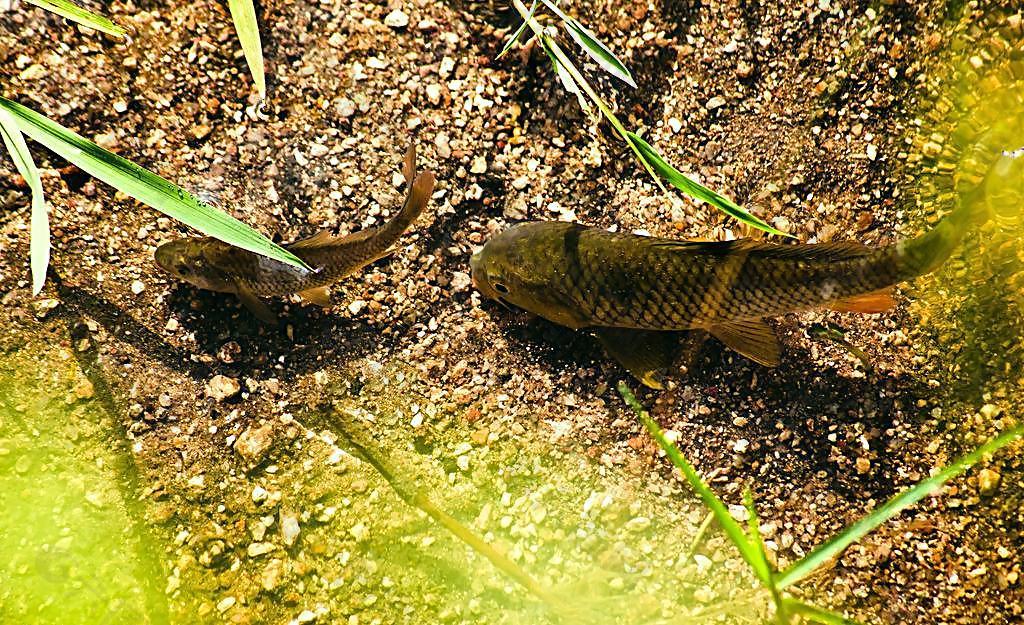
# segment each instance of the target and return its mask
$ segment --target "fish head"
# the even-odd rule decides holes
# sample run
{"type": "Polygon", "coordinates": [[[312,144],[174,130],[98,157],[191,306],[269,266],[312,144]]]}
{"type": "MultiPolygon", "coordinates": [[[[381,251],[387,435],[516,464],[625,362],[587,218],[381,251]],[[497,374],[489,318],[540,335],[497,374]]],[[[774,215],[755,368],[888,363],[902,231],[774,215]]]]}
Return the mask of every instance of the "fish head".
{"type": "Polygon", "coordinates": [[[515,307],[538,315],[559,324],[576,328],[587,325],[580,317],[580,306],[564,293],[560,278],[565,273],[560,268],[564,266],[564,245],[565,231],[571,224],[556,222],[537,222],[517,225],[492,238],[471,257],[470,263],[473,283],[480,293],[509,307],[515,307]]]}
{"type": "Polygon", "coordinates": [[[154,257],[157,265],[175,277],[203,289],[222,292],[233,292],[236,288],[234,279],[214,259],[217,253],[224,253],[220,248],[227,245],[213,239],[205,238],[181,238],[160,245],[155,252],[154,257]]]}

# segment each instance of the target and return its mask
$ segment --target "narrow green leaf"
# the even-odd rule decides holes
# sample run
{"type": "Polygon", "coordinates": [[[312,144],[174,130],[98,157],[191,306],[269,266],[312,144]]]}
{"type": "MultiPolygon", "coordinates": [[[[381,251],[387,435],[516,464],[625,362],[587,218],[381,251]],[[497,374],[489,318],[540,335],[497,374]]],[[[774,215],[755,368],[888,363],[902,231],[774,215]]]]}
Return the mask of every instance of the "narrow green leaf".
{"type": "Polygon", "coordinates": [[[75,22],[83,26],[116,36],[124,38],[126,33],[125,29],[102,16],[87,10],[67,0],[26,0],[27,2],[45,10],[52,12],[75,22]]]}
{"type": "Polygon", "coordinates": [[[769,585],[773,573],[765,552],[764,544],[760,532],[760,521],[753,502],[753,497],[749,488],[745,488],[743,493],[744,505],[748,513],[748,528],[749,540],[756,549],[757,561],[753,566],[758,577],[763,581],[769,580],[769,585]]]}
{"type": "Polygon", "coordinates": [[[528,27],[537,6],[537,0],[534,0],[524,21],[508,40],[502,50],[497,57],[497,59],[503,58],[512,48],[517,41],[528,27]]]}
{"type": "Polygon", "coordinates": [[[590,106],[572,75],[562,64],[558,59],[549,45],[549,41],[545,36],[540,39],[543,48],[549,59],[557,75],[561,81],[566,91],[576,96],[581,107],[589,115],[592,111],[590,106]]]}
{"type": "Polygon", "coordinates": [[[301,260],[240,221],[201,201],[181,188],[146,169],[110,152],[59,124],[13,101],[0,97],[0,110],[6,110],[22,132],[89,174],[169,216],[206,234],[238,247],[299,267],[307,267],[301,260]]]}
{"type": "Polygon", "coordinates": [[[633,132],[628,132],[628,139],[636,146],[642,157],[655,172],[681,191],[689,196],[703,201],[715,207],[736,219],[753,227],[769,233],[788,237],[792,236],[776,229],[723,196],[694,181],[680,172],[668,163],[655,151],[653,147],[633,132]]]}
{"type": "Polygon", "coordinates": [[[265,98],[266,90],[264,64],[260,36],[257,21],[255,8],[252,0],[228,0],[229,9],[249,68],[256,86],[260,99],[265,98]]]}
{"type": "Polygon", "coordinates": [[[783,598],[783,603],[790,612],[800,615],[805,619],[825,625],[860,625],[858,621],[853,620],[831,611],[812,605],[804,603],[790,597],[783,598]]]}
{"type": "Polygon", "coordinates": [[[1012,428],[949,465],[932,476],[895,496],[843,531],[818,547],[802,559],[777,576],[777,585],[781,589],[798,582],[823,564],[829,561],[855,542],[906,508],[927,496],[953,478],[962,473],[986,455],[991,454],[1011,443],[1024,433],[1024,423],[1012,428]]]}
{"type": "Polygon", "coordinates": [[[677,467],[689,484],[713,513],[720,526],[739,551],[741,555],[765,586],[771,583],[770,577],[762,577],[764,569],[760,564],[763,557],[751,542],[743,529],[731,515],[725,505],[703,481],[697,472],[673,443],[668,440],[658,425],[640,404],[626,383],[620,381],[618,388],[620,394],[671,461],[677,467]]]}
{"type": "Polygon", "coordinates": [[[31,189],[30,262],[33,285],[33,295],[38,295],[44,285],[50,254],[50,236],[47,210],[41,180],[25,141],[16,123],[6,111],[0,109],[0,135],[18,171],[31,189]]]}
{"type": "Polygon", "coordinates": [[[631,74],[625,66],[608,47],[603,44],[595,35],[575,19],[566,14],[554,3],[549,0],[543,0],[544,4],[561,19],[570,35],[583,50],[603,69],[610,74],[622,80],[635,89],[637,86],[631,74]]]}

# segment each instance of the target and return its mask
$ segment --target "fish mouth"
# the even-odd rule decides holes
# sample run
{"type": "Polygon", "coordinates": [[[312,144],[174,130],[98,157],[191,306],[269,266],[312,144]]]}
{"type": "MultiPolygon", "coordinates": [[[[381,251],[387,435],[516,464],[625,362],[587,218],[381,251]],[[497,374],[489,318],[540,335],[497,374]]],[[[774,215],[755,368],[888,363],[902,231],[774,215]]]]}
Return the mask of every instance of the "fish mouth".
{"type": "Polygon", "coordinates": [[[510,312],[515,312],[517,309],[517,307],[509,302],[501,296],[496,296],[494,300],[510,312]]]}
{"type": "Polygon", "coordinates": [[[492,299],[500,299],[499,295],[490,285],[484,274],[482,254],[483,248],[473,253],[470,259],[471,279],[471,285],[475,288],[482,294],[492,299]]]}

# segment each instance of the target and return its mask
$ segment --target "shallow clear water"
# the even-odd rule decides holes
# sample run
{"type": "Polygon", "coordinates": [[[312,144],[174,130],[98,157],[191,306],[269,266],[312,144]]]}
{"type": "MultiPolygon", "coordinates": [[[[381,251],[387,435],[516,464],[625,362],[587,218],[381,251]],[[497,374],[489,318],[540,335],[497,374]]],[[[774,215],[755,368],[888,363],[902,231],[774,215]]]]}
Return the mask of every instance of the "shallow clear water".
{"type": "Polygon", "coordinates": [[[169,622],[161,578],[156,576],[159,552],[138,518],[134,480],[126,470],[132,466],[120,434],[96,397],[91,383],[79,372],[78,363],[66,349],[30,349],[0,356],[0,553],[0,623],[80,625],[169,622]]]}

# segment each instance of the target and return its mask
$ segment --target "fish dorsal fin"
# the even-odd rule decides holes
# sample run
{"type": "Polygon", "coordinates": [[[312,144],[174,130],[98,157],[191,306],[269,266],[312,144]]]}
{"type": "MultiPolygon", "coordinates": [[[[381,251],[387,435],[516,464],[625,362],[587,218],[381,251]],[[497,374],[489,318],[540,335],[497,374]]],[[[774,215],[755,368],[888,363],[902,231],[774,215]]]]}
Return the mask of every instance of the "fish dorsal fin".
{"type": "Polygon", "coordinates": [[[834,242],[814,244],[782,244],[765,242],[748,239],[738,239],[730,241],[716,241],[706,242],[698,240],[660,240],[653,243],[656,247],[673,249],[683,252],[698,252],[723,256],[732,254],[774,259],[791,259],[827,261],[840,261],[864,257],[872,253],[872,248],[856,242],[834,242]]]}
{"type": "Polygon", "coordinates": [[[761,319],[748,319],[718,324],[707,329],[710,333],[728,347],[748,358],[763,365],[770,367],[778,366],[780,360],[781,348],[773,330],[761,319]]]}
{"type": "Polygon", "coordinates": [[[297,293],[302,299],[306,301],[322,307],[329,307],[331,302],[327,286],[323,286],[300,291],[297,293]]]}
{"type": "Polygon", "coordinates": [[[334,235],[329,230],[325,229],[312,236],[298,241],[287,246],[289,250],[318,248],[335,243],[341,238],[334,235]]]}
{"type": "Polygon", "coordinates": [[[672,363],[678,344],[678,335],[672,332],[611,328],[597,328],[593,332],[610,356],[617,361],[631,374],[647,387],[659,390],[663,388],[663,381],[672,363]]]}
{"type": "Polygon", "coordinates": [[[838,300],[828,304],[828,308],[841,312],[853,312],[869,314],[880,313],[890,309],[895,306],[895,300],[893,296],[893,287],[886,288],[871,292],[838,300]]]}
{"type": "Polygon", "coordinates": [[[797,259],[827,261],[839,261],[860,258],[872,254],[872,248],[858,242],[846,241],[809,244],[781,244],[760,242],[747,239],[735,241],[735,249],[730,251],[755,255],[761,258],[797,259]]]}

